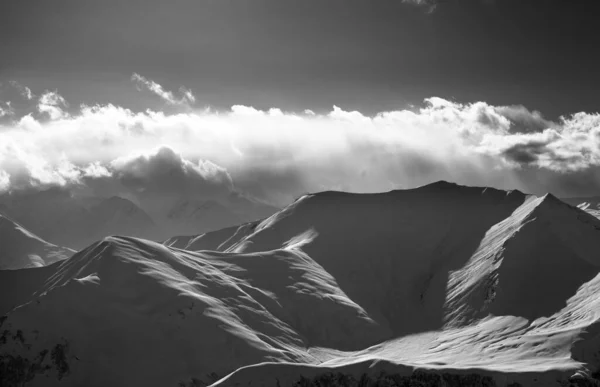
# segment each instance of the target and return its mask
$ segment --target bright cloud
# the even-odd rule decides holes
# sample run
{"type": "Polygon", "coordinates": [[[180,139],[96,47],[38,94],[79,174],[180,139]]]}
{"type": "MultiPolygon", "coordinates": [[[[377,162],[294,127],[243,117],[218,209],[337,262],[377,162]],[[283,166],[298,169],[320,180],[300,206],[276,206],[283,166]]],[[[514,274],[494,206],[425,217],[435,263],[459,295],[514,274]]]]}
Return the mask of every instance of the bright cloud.
{"type": "Polygon", "coordinates": [[[39,97],[38,104],[38,111],[41,113],[45,113],[49,116],[51,120],[58,120],[56,119],[67,117],[68,115],[63,109],[68,107],[68,105],[64,98],[56,91],[46,91],[39,97]]]}
{"type": "Polygon", "coordinates": [[[334,189],[364,192],[415,186],[441,179],[476,185],[487,185],[533,191],[565,190],[567,195],[600,188],[600,181],[592,180],[587,186],[569,190],[573,176],[589,174],[600,169],[600,115],[581,113],[552,122],[521,106],[493,106],[483,102],[462,104],[435,97],[427,99],[422,108],[391,111],[370,116],[336,107],[326,114],[285,112],[275,108],[263,111],[247,106],[237,105],[226,111],[197,110],[170,114],[159,111],[134,112],[115,105],[82,106],[79,112],[68,116],[61,108],[67,104],[58,94],[45,92],[39,99],[40,105],[56,107],[60,113],[48,108],[51,120],[40,121],[30,114],[0,128],[0,165],[4,190],[53,185],[95,186],[104,189],[166,194],[178,192],[208,196],[240,191],[280,204],[304,192],[334,189]]]}
{"type": "Polygon", "coordinates": [[[170,91],[165,90],[161,85],[138,74],[134,73],[131,77],[132,82],[134,82],[138,88],[138,90],[142,90],[144,88],[150,91],[158,96],[168,104],[173,105],[189,106],[194,104],[196,100],[192,92],[188,89],[182,86],[179,90],[181,97],[178,98],[170,91]]]}
{"type": "Polygon", "coordinates": [[[2,170],[0,170],[0,192],[4,192],[4,191],[8,190],[9,186],[10,186],[10,175],[6,172],[2,170]]]}

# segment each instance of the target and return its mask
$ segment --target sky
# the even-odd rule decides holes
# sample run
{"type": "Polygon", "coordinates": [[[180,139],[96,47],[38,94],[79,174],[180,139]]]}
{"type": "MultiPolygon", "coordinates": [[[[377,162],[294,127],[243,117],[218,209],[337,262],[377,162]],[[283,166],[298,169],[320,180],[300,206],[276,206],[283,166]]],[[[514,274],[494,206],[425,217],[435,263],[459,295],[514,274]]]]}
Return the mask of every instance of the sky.
{"type": "Polygon", "coordinates": [[[600,195],[600,123],[597,92],[600,85],[600,35],[596,30],[596,0],[373,0],[289,0],[113,1],[66,0],[55,2],[22,0],[0,6],[0,191],[40,189],[54,185],[121,194],[137,190],[180,190],[206,197],[236,191],[282,206],[301,193],[333,189],[369,192],[412,187],[438,179],[563,196],[600,195]]]}

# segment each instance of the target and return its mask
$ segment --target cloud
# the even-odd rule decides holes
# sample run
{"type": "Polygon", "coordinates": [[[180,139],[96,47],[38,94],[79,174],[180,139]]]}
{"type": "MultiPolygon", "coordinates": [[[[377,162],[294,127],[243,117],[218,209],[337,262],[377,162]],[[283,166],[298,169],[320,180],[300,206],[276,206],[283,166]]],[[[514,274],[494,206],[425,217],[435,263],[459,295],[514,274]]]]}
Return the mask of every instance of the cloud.
{"type": "Polygon", "coordinates": [[[162,194],[175,194],[185,196],[190,194],[207,197],[230,192],[233,188],[232,180],[226,170],[212,162],[204,160],[199,160],[195,162],[185,159],[178,153],[167,146],[162,146],[149,152],[121,157],[111,162],[110,166],[113,171],[113,175],[125,186],[139,192],[162,194]]]}
{"type": "Polygon", "coordinates": [[[539,111],[531,111],[521,105],[512,105],[510,106],[501,106],[496,108],[497,112],[511,121],[511,131],[516,132],[525,133],[538,132],[548,128],[556,127],[555,123],[549,120],[546,120],[539,111]]]}
{"type": "Polygon", "coordinates": [[[0,118],[14,115],[14,110],[11,105],[11,103],[9,100],[8,102],[0,103],[0,118]]]}
{"type": "Polygon", "coordinates": [[[427,7],[428,11],[429,12],[433,12],[435,9],[437,5],[437,0],[402,0],[403,3],[411,4],[413,5],[427,7]]]}
{"type": "Polygon", "coordinates": [[[55,120],[69,116],[63,109],[69,106],[63,97],[56,91],[50,91],[46,90],[38,99],[38,104],[37,108],[40,113],[45,113],[49,116],[51,120],[55,120]]]}
{"type": "Polygon", "coordinates": [[[29,87],[22,85],[19,82],[12,80],[8,82],[16,89],[17,89],[21,96],[27,100],[32,100],[35,96],[29,87]]]}
{"type": "Polygon", "coordinates": [[[4,192],[9,189],[10,183],[10,175],[6,172],[2,170],[0,170],[0,193],[4,192]]]}
{"type": "Polygon", "coordinates": [[[312,112],[285,112],[276,108],[261,110],[248,106],[238,105],[223,111],[200,109],[177,113],[151,110],[136,112],[114,105],[83,106],[77,111],[57,119],[41,121],[31,114],[20,117],[0,129],[0,170],[9,175],[10,190],[57,185],[78,188],[87,187],[110,194],[123,192],[140,196],[180,195],[217,196],[240,191],[281,206],[302,193],[331,189],[365,192],[385,191],[396,188],[408,188],[441,179],[462,183],[536,192],[555,190],[571,196],[588,193],[595,185],[575,185],[571,176],[591,176],[600,171],[600,119],[598,114],[577,113],[550,123],[539,113],[520,106],[494,106],[484,102],[460,103],[436,97],[425,99],[422,107],[384,112],[371,116],[334,106],[330,112],[323,114],[312,112]]]}
{"type": "Polygon", "coordinates": [[[131,77],[131,81],[135,83],[138,90],[142,90],[143,87],[161,98],[168,104],[172,105],[189,106],[194,104],[196,100],[191,90],[184,87],[180,87],[179,91],[181,95],[179,98],[175,97],[173,93],[164,89],[161,85],[134,72],[131,77]]]}

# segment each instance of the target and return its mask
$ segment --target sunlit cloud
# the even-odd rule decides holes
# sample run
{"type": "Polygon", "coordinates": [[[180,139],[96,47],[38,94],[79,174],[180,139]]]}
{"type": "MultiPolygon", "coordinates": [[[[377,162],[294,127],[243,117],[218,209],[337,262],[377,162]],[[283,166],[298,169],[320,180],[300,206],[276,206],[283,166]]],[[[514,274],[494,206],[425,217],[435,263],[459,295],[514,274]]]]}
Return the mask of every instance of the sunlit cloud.
{"type": "Polygon", "coordinates": [[[49,116],[51,120],[55,120],[61,118],[67,117],[68,113],[63,110],[69,106],[69,105],[61,95],[56,91],[46,91],[39,97],[38,104],[38,111],[41,113],[45,113],[49,116]]]}
{"type": "MultiPolygon", "coordinates": [[[[115,105],[80,106],[78,111],[65,112],[68,103],[56,92],[45,92],[39,96],[37,109],[49,116],[49,120],[31,113],[18,117],[0,128],[0,169],[2,173],[2,190],[38,189],[54,185],[66,187],[92,187],[109,193],[132,192],[138,194],[181,194],[209,197],[240,192],[277,204],[287,203],[301,193],[332,189],[360,192],[370,192],[412,187],[441,179],[467,184],[545,191],[564,188],[569,193],[573,176],[587,174],[600,168],[600,119],[598,114],[579,113],[553,121],[546,120],[542,114],[519,105],[495,106],[483,102],[459,103],[436,97],[426,99],[421,107],[383,112],[372,116],[334,106],[329,113],[319,114],[312,111],[290,112],[275,108],[260,110],[250,106],[236,105],[227,110],[191,109],[179,113],[150,110],[137,112],[115,105]]],[[[165,99],[177,100],[171,93],[140,76],[165,99]]],[[[600,186],[594,179],[585,187],[576,187],[577,192],[600,186]]],[[[181,95],[189,103],[192,98],[181,95]]]]}
{"type": "Polygon", "coordinates": [[[165,90],[161,85],[138,74],[134,73],[131,77],[131,81],[135,83],[138,90],[147,89],[162,99],[168,104],[173,105],[182,105],[187,106],[195,104],[196,99],[191,90],[184,87],[180,87],[179,92],[181,96],[178,98],[170,91],[165,90]]]}

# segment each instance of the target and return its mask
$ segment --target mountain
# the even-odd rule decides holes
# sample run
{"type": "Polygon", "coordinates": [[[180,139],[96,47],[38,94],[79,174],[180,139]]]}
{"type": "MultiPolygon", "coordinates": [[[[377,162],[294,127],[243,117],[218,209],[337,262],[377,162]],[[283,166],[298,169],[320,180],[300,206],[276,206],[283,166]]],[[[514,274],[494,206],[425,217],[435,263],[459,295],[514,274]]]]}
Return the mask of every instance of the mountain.
{"type": "Polygon", "coordinates": [[[35,234],[52,243],[77,249],[87,242],[77,243],[88,236],[87,225],[89,217],[88,210],[73,199],[69,192],[56,188],[52,188],[47,190],[31,192],[24,192],[5,194],[0,197],[0,202],[3,206],[4,213],[17,222],[24,225],[35,234]]]}
{"type": "Polygon", "coordinates": [[[250,235],[254,232],[260,221],[243,223],[242,225],[229,227],[214,231],[208,232],[203,234],[190,236],[177,236],[169,238],[163,243],[167,246],[192,251],[210,250],[226,252],[230,247],[234,246],[242,239],[250,235]]]}
{"type": "Polygon", "coordinates": [[[44,266],[60,260],[68,259],[76,251],[66,248],[57,246],[47,242],[40,238],[9,218],[0,214],[0,270],[9,269],[18,269],[44,266]]]}
{"type": "Polygon", "coordinates": [[[218,201],[182,198],[171,207],[164,219],[165,227],[170,233],[169,237],[181,235],[177,238],[192,239],[197,236],[207,233],[218,232],[224,228],[237,227],[241,224],[266,218],[277,212],[277,208],[251,200],[240,195],[232,194],[218,201]]]}
{"type": "Polygon", "coordinates": [[[53,188],[45,191],[26,193],[15,195],[3,195],[0,200],[4,212],[13,219],[26,226],[38,235],[47,240],[57,244],[77,249],[81,249],[106,236],[116,234],[136,236],[150,238],[159,237],[157,228],[151,218],[141,209],[132,202],[126,199],[118,197],[103,198],[91,201],[87,198],[78,198],[65,191],[53,188]]]}
{"type": "Polygon", "coordinates": [[[595,216],[600,219],[600,197],[576,197],[574,198],[562,198],[561,200],[571,205],[578,207],[595,216]]]}
{"type": "Polygon", "coordinates": [[[106,236],[113,235],[124,235],[151,238],[156,237],[159,232],[157,227],[149,215],[131,201],[117,196],[113,196],[89,208],[90,216],[94,223],[90,227],[94,238],[85,245],[87,245],[106,236]]]}
{"type": "MultiPolygon", "coordinates": [[[[130,237],[106,237],[64,261],[45,267],[19,271],[1,305],[9,309],[2,321],[0,348],[1,385],[62,386],[202,386],[359,386],[593,386],[600,366],[600,306],[597,295],[600,290],[600,220],[550,195],[538,197],[515,191],[504,191],[439,182],[415,189],[375,194],[328,192],[306,195],[267,219],[190,238],[175,238],[161,244],[130,237]]],[[[0,272],[0,291],[4,279],[11,278],[11,272],[0,272]]]]}
{"type": "Polygon", "coordinates": [[[166,218],[169,230],[171,235],[182,233],[182,234],[201,233],[208,231],[217,230],[229,226],[242,223],[242,219],[230,210],[218,202],[210,200],[208,201],[184,199],[175,203],[168,213],[166,218]]]}
{"type": "Polygon", "coordinates": [[[275,208],[237,194],[232,194],[218,200],[204,200],[186,197],[181,197],[175,200],[163,200],[137,204],[130,200],[118,196],[104,197],[76,195],[59,188],[52,188],[47,190],[4,194],[0,196],[0,212],[6,214],[49,242],[77,249],[81,249],[104,237],[112,235],[125,235],[154,240],[164,240],[174,235],[196,235],[268,217],[279,210],[275,208]]]}
{"type": "Polygon", "coordinates": [[[225,206],[235,213],[246,222],[260,220],[272,215],[281,209],[264,203],[263,203],[251,198],[249,198],[238,193],[232,193],[222,200],[225,206]]]}

